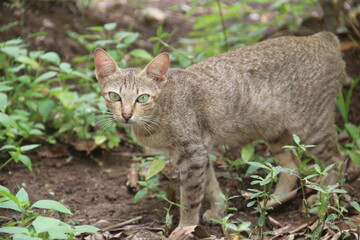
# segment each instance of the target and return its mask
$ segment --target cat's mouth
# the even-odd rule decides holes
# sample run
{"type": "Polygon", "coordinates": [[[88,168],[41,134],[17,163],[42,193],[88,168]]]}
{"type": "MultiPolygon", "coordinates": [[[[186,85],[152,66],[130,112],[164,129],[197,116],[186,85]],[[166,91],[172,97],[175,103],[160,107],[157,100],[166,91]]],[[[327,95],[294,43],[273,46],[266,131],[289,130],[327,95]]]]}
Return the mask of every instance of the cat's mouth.
{"type": "Polygon", "coordinates": [[[114,116],[115,120],[120,123],[124,126],[132,126],[136,124],[137,123],[136,119],[133,118],[135,117],[125,118],[122,116],[114,116]]]}
{"type": "Polygon", "coordinates": [[[132,126],[136,124],[136,122],[132,121],[121,121],[121,124],[124,126],[132,126]]]}

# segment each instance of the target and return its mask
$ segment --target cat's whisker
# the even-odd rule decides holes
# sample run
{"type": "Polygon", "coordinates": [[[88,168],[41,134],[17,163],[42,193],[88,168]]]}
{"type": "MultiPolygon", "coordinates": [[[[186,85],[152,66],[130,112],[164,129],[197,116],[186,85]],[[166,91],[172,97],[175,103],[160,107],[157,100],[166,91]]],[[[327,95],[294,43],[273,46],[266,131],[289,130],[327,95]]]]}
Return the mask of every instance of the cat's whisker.
{"type": "Polygon", "coordinates": [[[109,121],[107,122],[105,122],[98,131],[99,134],[101,134],[110,126],[115,122],[109,121]]]}

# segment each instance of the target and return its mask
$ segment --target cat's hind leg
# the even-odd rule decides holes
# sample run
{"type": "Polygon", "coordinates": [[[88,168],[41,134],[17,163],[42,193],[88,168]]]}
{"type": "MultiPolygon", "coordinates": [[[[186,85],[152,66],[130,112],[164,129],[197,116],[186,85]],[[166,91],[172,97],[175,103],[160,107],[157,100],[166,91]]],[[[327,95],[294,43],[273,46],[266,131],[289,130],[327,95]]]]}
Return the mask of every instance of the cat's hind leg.
{"type": "Polygon", "coordinates": [[[204,194],[205,192],[205,198],[209,201],[210,205],[210,209],[206,210],[204,214],[203,215],[203,220],[207,223],[212,223],[211,219],[215,219],[220,220],[223,218],[224,210],[224,208],[220,205],[224,205],[224,201],[220,196],[221,192],[222,193],[218,182],[211,162],[209,161],[207,166],[206,175],[205,189],[204,194]]]}

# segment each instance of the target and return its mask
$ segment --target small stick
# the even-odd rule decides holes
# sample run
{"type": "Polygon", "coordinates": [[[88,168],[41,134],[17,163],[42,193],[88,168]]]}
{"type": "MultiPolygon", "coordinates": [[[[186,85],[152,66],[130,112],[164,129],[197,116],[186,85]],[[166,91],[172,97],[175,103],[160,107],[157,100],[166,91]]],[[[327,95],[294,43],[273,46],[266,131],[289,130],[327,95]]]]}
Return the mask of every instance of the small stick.
{"type": "Polygon", "coordinates": [[[111,230],[117,228],[127,225],[136,221],[138,221],[142,219],[143,218],[142,216],[138,216],[138,217],[133,218],[117,224],[107,227],[106,227],[102,229],[103,232],[111,230]]]}

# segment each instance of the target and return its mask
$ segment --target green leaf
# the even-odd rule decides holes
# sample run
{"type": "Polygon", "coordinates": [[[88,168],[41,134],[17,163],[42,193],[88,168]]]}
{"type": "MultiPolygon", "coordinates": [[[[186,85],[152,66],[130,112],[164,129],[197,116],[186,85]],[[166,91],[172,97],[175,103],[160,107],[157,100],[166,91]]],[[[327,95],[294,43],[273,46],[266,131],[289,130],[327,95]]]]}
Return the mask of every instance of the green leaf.
{"type": "Polygon", "coordinates": [[[250,145],[246,145],[242,148],[241,152],[241,156],[244,162],[248,162],[251,158],[253,155],[255,151],[254,147],[251,143],[250,145]]]}
{"type": "Polygon", "coordinates": [[[329,173],[327,172],[329,171],[337,164],[334,163],[330,165],[325,168],[323,172],[325,173],[329,173]]]}
{"type": "Polygon", "coordinates": [[[144,59],[148,61],[151,61],[153,59],[152,55],[145,50],[141,49],[135,49],[128,53],[131,55],[135,57],[138,57],[144,59]]]}
{"type": "Polygon", "coordinates": [[[157,28],[156,32],[156,36],[160,36],[160,35],[163,31],[163,25],[161,25],[157,28]]]}
{"type": "Polygon", "coordinates": [[[346,131],[349,133],[352,139],[356,139],[360,138],[360,128],[357,126],[350,123],[346,123],[345,126],[346,131]]]}
{"type": "Polygon", "coordinates": [[[8,99],[7,94],[3,93],[0,93],[0,111],[5,112],[7,105],[7,103],[8,99]]]}
{"type": "Polygon", "coordinates": [[[66,73],[70,73],[74,70],[72,69],[70,64],[66,62],[62,62],[59,67],[60,67],[60,69],[66,73]]]}
{"type": "Polygon", "coordinates": [[[29,234],[25,234],[27,235],[20,233],[16,233],[15,235],[14,233],[12,240],[43,240],[43,238],[29,236],[29,234]]]}
{"type": "Polygon", "coordinates": [[[40,101],[38,105],[38,110],[40,115],[44,121],[47,119],[50,114],[54,111],[55,105],[54,101],[53,101],[49,99],[45,99],[45,100],[40,101]]]}
{"type": "Polygon", "coordinates": [[[68,214],[72,214],[70,210],[62,204],[56,201],[52,200],[40,200],[36,202],[31,206],[33,207],[43,209],[49,209],[64,213],[68,214]]]}
{"type": "Polygon", "coordinates": [[[1,227],[0,230],[0,232],[4,233],[13,234],[19,233],[28,234],[29,232],[27,228],[23,227],[1,227]]]}
{"type": "Polygon", "coordinates": [[[257,200],[256,202],[255,200],[250,202],[247,204],[247,207],[251,207],[256,204],[257,200]]]}
{"type": "Polygon", "coordinates": [[[0,85],[0,92],[4,92],[8,91],[13,90],[13,87],[12,87],[5,85],[0,85]]]}
{"type": "Polygon", "coordinates": [[[65,92],[60,92],[58,96],[59,99],[64,106],[64,107],[68,109],[72,109],[75,104],[76,100],[77,100],[78,96],[77,92],[63,91],[65,92]]]}
{"type": "Polygon", "coordinates": [[[356,152],[350,151],[348,151],[348,153],[351,159],[356,165],[360,166],[360,154],[356,152]]]}
{"type": "Polygon", "coordinates": [[[321,174],[322,172],[320,167],[317,163],[316,165],[315,163],[314,168],[315,169],[317,173],[321,174]]]}
{"type": "Polygon", "coordinates": [[[102,144],[103,143],[107,140],[107,137],[103,135],[98,135],[96,136],[95,137],[95,144],[98,145],[102,144]]]}
{"type": "Polygon", "coordinates": [[[325,190],[319,186],[315,185],[305,185],[308,187],[323,193],[325,193],[325,190]]]}
{"type": "Polygon", "coordinates": [[[265,216],[264,215],[260,215],[259,219],[258,220],[258,226],[262,227],[263,225],[264,227],[265,221],[265,216]]]}
{"type": "Polygon", "coordinates": [[[16,146],[12,145],[5,145],[1,147],[0,150],[0,151],[5,150],[15,150],[18,148],[16,146]]]}
{"type": "Polygon", "coordinates": [[[20,47],[18,46],[7,46],[0,48],[0,51],[5,53],[6,54],[15,58],[19,56],[20,52],[20,47]]]}
{"type": "Polygon", "coordinates": [[[1,185],[0,186],[0,191],[3,191],[7,193],[10,193],[10,190],[7,188],[1,185]]]}
{"type": "Polygon", "coordinates": [[[75,229],[73,228],[68,224],[62,222],[56,219],[52,218],[39,216],[39,217],[34,220],[32,224],[37,233],[43,233],[47,232],[49,235],[50,239],[69,239],[69,235],[67,234],[73,234],[75,233],[75,229]]]}
{"type": "Polygon", "coordinates": [[[17,192],[16,196],[18,200],[18,201],[23,202],[29,202],[28,193],[24,190],[26,189],[22,188],[17,192]]]}
{"type": "Polygon", "coordinates": [[[21,212],[21,209],[19,205],[20,203],[17,198],[17,197],[10,193],[9,189],[5,188],[6,187],[1,186],[0,191],[0,195],[4,196],[6,198],[1,198],[0,201],[0,208],[10,209],[21,212]]]}
{"type": "Polygon", "coordinates": [[[338,96],[336,100],[336,104],[340,113],[343,118],[344,121],[347,122],[348,122],[348,108],[347,110],[346,105],[344,97],[341,90],[340,92],[339,90],[339,92],[338,96]]]}
{"type": "Polygon", "coordinates": [[[298,136],[294,134],[293,133],[293,138],[294,142],[298,145],[300,145],[300,140],[299,136],[298,136]]]}
{"type": "Polygon", "coordinates": [[[115,29],[117,25],[117,23],[115,22],[111,23],[108,23],[104,25],[104,29],[108,30],[106,31],[111,31],[115,29]]]}
{"type": "Polygon", "coordinates": [[[13,127],[14,128],[18,128],[17,124],[16,123],[11,117],[4,113],[1,113],[0,111],[0,124],[7,128],[13,127]]]}
{"type": "Polygon", "coordinates": [[[21,154],[18,156],[18,160],[20,160],[31,172],[32,170],[32,164],[31,159],[27,156],[23,154],[21,154]]]}
{"type": "Polygon", "coordinates": [[[11,200],[2,198],[1,200],[0,198],[0,208],[6,209],[10,209],[15,211],[22,212],[20,206],[13,201],[11,200]]]}
{"type": "Polygon", "coordinates": [[[29,132],[29,134],[35,136],[39,136],[44,135],[44,133],[38,129],[31,129],[29,132]]]}
{"type": "Polygon", "coordinates": [[[270,169],[270,168],[263,164],[258,162],[248,162],[249,165],[254,166],[259,168],[270,169]]]}
{"type": "Polygon", "coordinates": [[[162,159],[154,159],[151,163],[149,168],[145,177],[145,180],[148,180],[163,170],[165,166],[166,160],[161,158],[162,159]]]}
{"type": "Polygon", "coordinates": [[[131,32],[119,32],[115,34],[115,38],[119,40],[123,40],[124,43],[129,45],[130,44],[134,42],[140,35],[140,34],[136,32],[137,33],[131,32]]]}
{"type": "Polygon", "coordinates": [[[25,152],[36,148],[40,146],[40,144],[31,144],[29,145],[25,145],[20,147],[20,151],[23,152],[25,152]]]}
{"type": "Polygon", "coordinates": [[[32,67],[36,69],[40,67],[39,63],[32,59],[27,56],[18,56],[16,59],[16,61],[23,63],[32,67]]]}
{"type": "Polygon", "coordinates": [[[142,190],[138,191],[134,197],[134,202],[137,203],[144,197],[145,197],[145,195],[149,192],[145,189],[140,189],[142,190]]]}
{"type": "Polygon", "coordinates": [[[52,78],[57,75],[57,72],[53,71],[49,71],[49,72],[44,73],[38,77],[33,81],[36,83],[38,83],[42,81],[47,80],[51,78],[52,78]]]}
{"type": "Polygon", "coordinates": [[[100,229],[96,227],[88,225],[82,225],[78,226],[74,226],[76,232],[75,232],[76,234],[87,233],[96,233],[101,230],[100,229]]]}
{"type": "Polygon", "coordinates": [[[37,111],[37,103],[34,101],[30,100],[26,100],[25,103],[25,105],[31,109],[31,110],[36,111],[37,111]]]}
{"type": "Polygon", "coordinates": [[[91,26],[93,27],[89,27],[86,29],[93,31],[101,32],[105,29],[104,28],[103,26],[91,26]]]}
{"type": "Polygon", "coordinates": [[[48,52],[44,54],[39,57],[41,59],[45,61],[53,63],[57,65],[59,65],[61,60],[60,59],[59,55],[55,52],[48,52]]]}
{"type": "Polygon", "coordinates": [[[360,204],[358,202],[352,201],[351,200],[350,205],[354,208],[360,213],[360,204]]]}

